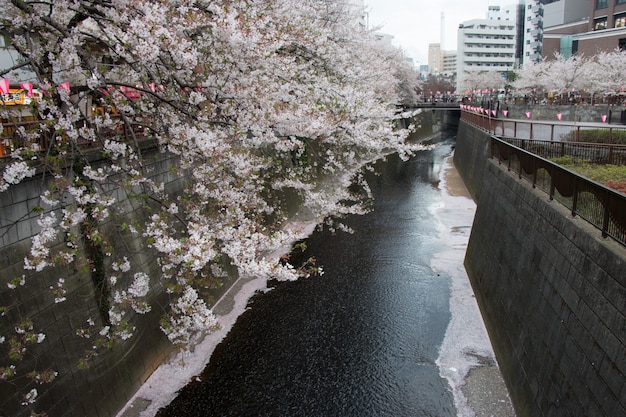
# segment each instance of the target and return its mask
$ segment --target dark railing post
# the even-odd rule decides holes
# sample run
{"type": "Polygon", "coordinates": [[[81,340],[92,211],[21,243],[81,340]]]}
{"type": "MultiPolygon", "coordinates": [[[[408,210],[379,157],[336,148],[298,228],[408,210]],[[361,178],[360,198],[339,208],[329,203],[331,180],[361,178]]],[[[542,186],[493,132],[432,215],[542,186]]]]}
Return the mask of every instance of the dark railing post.
{"type": "Polygon", "coordinates": [[[536,189],[537,175],[538,170],[537,165],[537,158],[534,158],[532,159],[533,163],[532,169],[533,171],[533,176],[532,187],[536,189]]]}
{"type": "Polygon", "coordinates": [[[555,125],[553,124],[552,123],[551,128],[550,141],[554,141],[554,131],[555,125]]]}
{"type": "Polygon", "coordinates": [[[554,175],[555,177],[555,169],[554,165],[551,165],[550,170],[550,179],[549,196],[549,200],[552,201],[554,196],[555,184],[554,175]]]}
{"type": "Polygon", "coordinates": [[[578,178],[574,177],[573,191],[572,204],[571,213],[572,217],[575,217],[577,212],[578,192],[578,178]]]}
{"type": "Polygon", "coordinates": [[[529,139],[533,139],[533,124],[534,123],[530,122],[530,132],[529,139]]]}
{"type": "Polygon", "coordinates": [[[604,216],[602,228],[602,237],[606,238],[608,234],[609,218],[609,202],[610,194],[608,189],[605,190],[604,207],[604,216]]]}

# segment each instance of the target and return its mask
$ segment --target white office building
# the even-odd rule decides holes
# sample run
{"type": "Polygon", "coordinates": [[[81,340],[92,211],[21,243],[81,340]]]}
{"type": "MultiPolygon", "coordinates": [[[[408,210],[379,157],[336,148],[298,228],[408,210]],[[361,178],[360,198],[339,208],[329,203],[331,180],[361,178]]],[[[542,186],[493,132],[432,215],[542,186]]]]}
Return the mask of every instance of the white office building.
{"type": "Polygon", "coordinates": [[[487,18],[465,21],[459,25],[458,34],[457,61],[457,91],[462,92],[465,88],[465,72],[474,70],[483,71],[492,71],[503,77],[503,83],[508,71],[514,69],[516,62],[517,23],[518,9],[517,4],[504,8],[497,6],[489,6],[487,18]]]}

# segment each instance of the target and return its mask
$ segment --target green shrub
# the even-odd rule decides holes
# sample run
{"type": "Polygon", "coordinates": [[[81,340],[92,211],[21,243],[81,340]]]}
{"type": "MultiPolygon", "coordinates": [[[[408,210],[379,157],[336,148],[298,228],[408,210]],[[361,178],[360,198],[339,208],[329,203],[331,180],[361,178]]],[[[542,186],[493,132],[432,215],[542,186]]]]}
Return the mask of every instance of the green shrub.
{"type": "Polygon", "coordinates": [[[570,155],[557,158],[550,158],[551,161],[564,167],[580,175],[598,183],[604,185],[621,193],[626,194],[626,166],[614,165],[604,165],[594,164],[576,161],[570,155]]]}
{"type": "Polygon", "coordinates": [[[614,129],[610,133],[608,129],[582,129],[579,131],[574,130],[563,136],[563,140],[593,143],[603,143],[622,144],[626,144],[626,129],[614,129]]]}

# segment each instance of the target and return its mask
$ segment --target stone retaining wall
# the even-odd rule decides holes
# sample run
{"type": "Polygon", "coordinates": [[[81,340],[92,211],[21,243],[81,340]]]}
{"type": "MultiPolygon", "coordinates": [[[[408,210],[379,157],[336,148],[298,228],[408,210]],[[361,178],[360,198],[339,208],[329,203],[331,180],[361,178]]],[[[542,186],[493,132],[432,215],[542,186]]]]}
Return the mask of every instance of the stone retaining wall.
{"type": "MultiPolygon", "coordinates": [[[[64,267],[47,268],[40,272],[28,271],[24,285],[12,291],[7,285],[11,280],[24,274],[23,262],[30,249],[30,239],[41,230],[36,222],[40,214],[32,209],[43,205],[39,197],[47,185],[40,175],[0,193],[0,232],[2,247],[0,254],[0,307],[7,308],[0,320],[0,335],[7,339],[0,346],[0,367],[16,364],[17,375],[22,375],[35,369],[39,371],[53,370],[59,373],[52,383],[38,385],[23,377],[10,382],[0,380],[0,415],[13,417],[30,416],[31,411],[44,412],[49,416],[113,416],[171,351],[171,345],[159,328],[159,318],[164,312],[155,310],[145,315],[136,315],[127,318],[137,329],[135,335],[127,341],[116,342],[112,349],[100,348],[100,354],[85,362],[84,366],[79,363],[95,342],[97,334],[89,338],[77,337],[77,330],[90,327],[86,320],[93,319],[98,329],[103,322],[99,294],[102,289],[92,280],[90,258],[82,246],[76,261],[64,267]],[[8,361],[9,338],[18,336],[13,327],[26,319],[32,320],[35,331],[46,335],[43,343],[29,346],[25,357],[19,362],[8,361]],[[51,290],[61,278],[65,281],[66,301],[56,304],[51,290]],[[33,410],[22,405],[23,393],[35,388],[39,395],[33,410]]],[[[160,269],[139,237],[119,228],[119,223],[101,224],[105,234],[114,237],[110,242],[118,253],[125,253],[134,267],[152,277],[160,277],[160,269]]],[[[154,150],[143,152],[149,169],[156,180],[164,180],[170,193],[176,193],[182,189],[184,181],[173,174],[172,167],[177,161],[154,150]]],[[[117,208],[123,212],[127,223],[143,222],[150,213],[144,212],[141,202],[133,201],[120,191],[116,194],[117,208]]],[[[153,280],[148,300],[154,305],[166,305],[165,294],[159,283],[153,280]]],[[[64,246],[62,239],[56,245],[64,246]]]]}
{"type": "Polygon", "coordinates": [[[600,232],[581,219],[572,217],[566,209],[488,158],[488,135],[461,121],[454,159],[456,166],[477,203],[477,210],[464,263],[473,287],[501,369],[519,417],[566,416],[611,416],[626,415],[626,258],[626,248],[600,236],[600,232]]]}

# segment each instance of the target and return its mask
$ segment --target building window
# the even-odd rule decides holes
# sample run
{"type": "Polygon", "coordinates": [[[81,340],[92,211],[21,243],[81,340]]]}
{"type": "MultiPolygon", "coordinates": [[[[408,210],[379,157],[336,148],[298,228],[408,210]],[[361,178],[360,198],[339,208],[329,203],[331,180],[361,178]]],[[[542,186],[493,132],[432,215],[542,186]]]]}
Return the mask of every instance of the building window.
{"type": "Polygon", "coordinates": [[[608,8],[608,0],[596,0],[596,10],[601,9],[608,8]]]}
{"type": "Polygon", "coordinates": [[[626,51],[626,38],[620,38],[618,42],[618,48],[622,51],[626,51]]]}
{"type": "Polygon", "coordinates": [[[616,5],[625,4],[626,4],[626,0],[616,0],[616,5]]]}
{"type": "Polygon", "coordinates": [[[614,26],[615,28],[626,27],[626,13],[622,13],[614,16],[614,26]]]}
{"type": "Polygon", "coordinates": [[[606,29],[607,27],[607,17],[603,17],[603,18],[594,19],[594,31],[606,29]]]}

